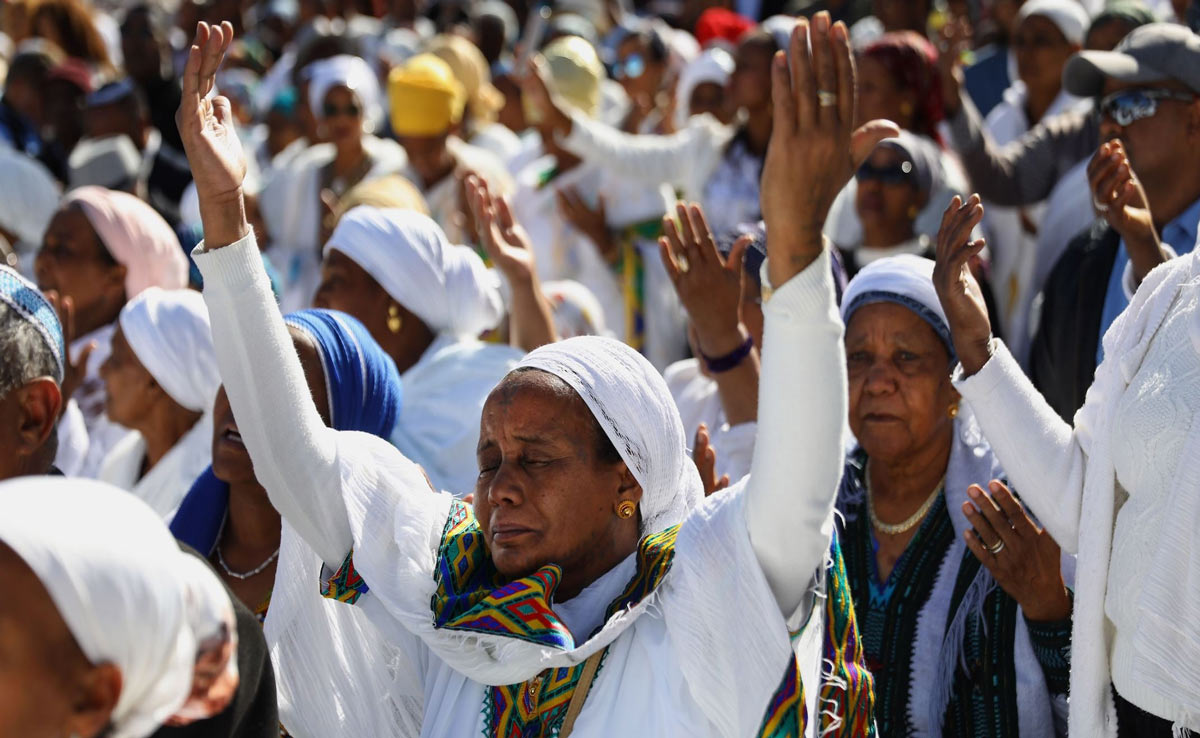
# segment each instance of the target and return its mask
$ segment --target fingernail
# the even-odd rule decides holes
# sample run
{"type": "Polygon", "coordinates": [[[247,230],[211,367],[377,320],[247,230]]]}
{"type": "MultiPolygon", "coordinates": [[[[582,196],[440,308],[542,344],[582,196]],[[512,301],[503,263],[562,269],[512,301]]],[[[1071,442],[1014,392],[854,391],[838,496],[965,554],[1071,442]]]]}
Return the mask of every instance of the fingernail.
{"type": "Polygon", "coordinates": [[[972,485],[968,487],[967,492],[969,497],[973,499],[978,499],[981,495],[981,491],[976,485],[972,485]]]}

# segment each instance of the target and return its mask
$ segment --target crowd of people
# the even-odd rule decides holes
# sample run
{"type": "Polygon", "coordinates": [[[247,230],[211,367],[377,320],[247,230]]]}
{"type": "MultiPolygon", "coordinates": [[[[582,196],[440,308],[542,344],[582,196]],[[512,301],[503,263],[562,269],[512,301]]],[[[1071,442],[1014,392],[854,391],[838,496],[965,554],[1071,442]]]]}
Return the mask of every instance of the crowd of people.
{"type": "Polygon", "coordinates": [[[0,19],[0,568],[13,587],[0,606],[0,736],[279,738],[713,736],[729,737],[918,736],[1175,738],[1200,734],[1200,234],[1200,1],[1180,0],[476,0],[6,0],[0,19]]]}

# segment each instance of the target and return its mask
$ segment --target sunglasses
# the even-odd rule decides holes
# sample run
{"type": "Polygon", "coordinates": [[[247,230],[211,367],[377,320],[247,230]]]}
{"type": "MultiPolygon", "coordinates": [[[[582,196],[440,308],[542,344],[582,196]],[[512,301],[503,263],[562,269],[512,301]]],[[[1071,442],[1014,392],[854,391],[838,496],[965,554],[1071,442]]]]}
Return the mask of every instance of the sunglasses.
{"type": "Polygon", "coordinates": [[[1109,117],[1120,126],[1127,126],[1136,121],[1152,117],[1157,113],[1159,100],[1173,100],[1191,102],[1197,100],[1196,95],[1167,89],[1131,89],[1118,91],[1104,97],[1099,102],[1098,109],[1101,115],[1109,117]]]}
{"type": "Polygon", "coordinates": [[[333,118],[341,115],[345,115],[351,117],[358,117],[362,111],[361,106],[355,103],[351,103],[344,106],[340,106],[327,102],[322,105],[323,116],[326,118],[333,118]]]}
{"type": "Polygon", "coordinates": [[[866,162],[860,166],[855,175],[857,181],[878,181],[886,185],[905,184],[914,184],[915,176],[912,162],[904,161],[898,164],[887,167],[875,167],[866,162]]]}
{"type": "Polygon", "coordinates": [[[622,60],[618,60],[613,67],[613,75],[615,79],[636,79],[640,77],[644,74],[646,68],[645,61],[641,54],[635,53],[622,60]]]}

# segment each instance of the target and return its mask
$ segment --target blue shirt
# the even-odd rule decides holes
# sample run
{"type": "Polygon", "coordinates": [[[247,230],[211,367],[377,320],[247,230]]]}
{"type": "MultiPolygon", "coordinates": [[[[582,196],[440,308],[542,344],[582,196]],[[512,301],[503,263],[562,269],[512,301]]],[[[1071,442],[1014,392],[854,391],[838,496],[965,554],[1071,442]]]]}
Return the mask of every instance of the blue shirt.
{"type": "MultiPolygon", "coordinates": [[[[1111,274],[1108,282],[1102,314],[1096,356],[1097,367],[1104,358],[1103,337],[1117,317],[1129,304],[1123,284],[1123,277],[1129,257],[1123,238],[1119,244],[1111,274]]],[[[1178,255],[1191,253],[1196,243],[1198,228],[1200,224],[1200,200],[1197,200],[1182,213],[1164,226],[1161,237],[1162,242],[1170,247],[1178,255]]]]}

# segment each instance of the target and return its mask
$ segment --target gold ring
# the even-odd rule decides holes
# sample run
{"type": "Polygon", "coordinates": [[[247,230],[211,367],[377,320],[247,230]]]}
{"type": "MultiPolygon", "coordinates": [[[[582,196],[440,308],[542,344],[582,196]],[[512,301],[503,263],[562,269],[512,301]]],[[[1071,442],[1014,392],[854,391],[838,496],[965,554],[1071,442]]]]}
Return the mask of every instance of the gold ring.
{"type": "Polygon", "coordinates": [[[820,107],[829,107],[837,105],[838,98],[837,93],[829,91],[820,90],[817,92],[818,102],[820,107]]]}
{"type": "Polygon", "coordinates": [[[685,255],[680,254],[676,256],[679,272],[682,274],[688,273],[690,269],[690,265],[685,255]]]}

